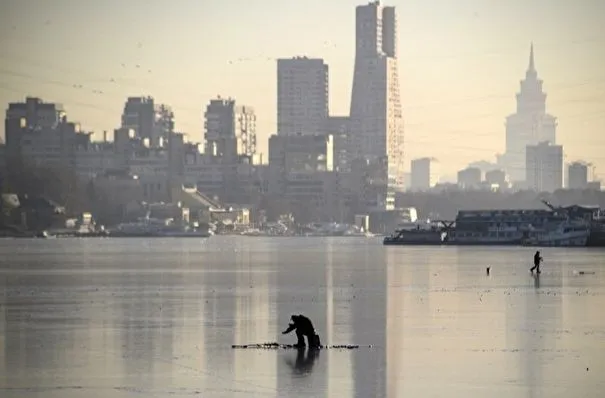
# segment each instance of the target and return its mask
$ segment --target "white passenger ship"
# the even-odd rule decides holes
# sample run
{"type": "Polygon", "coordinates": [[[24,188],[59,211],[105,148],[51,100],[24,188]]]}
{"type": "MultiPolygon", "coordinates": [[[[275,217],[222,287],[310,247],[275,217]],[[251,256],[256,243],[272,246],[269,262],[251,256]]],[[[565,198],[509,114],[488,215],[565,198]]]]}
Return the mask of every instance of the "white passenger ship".
{"type": "Polygon", "coordinates": [[[534,230],[530,231],[530,236],[524,244],[536,246],[546,246],[565,247],[578,246],[582,247],[587,246],[588,240],[590,236],[590,225],[583,223],[563,222],[554,230],[534,230]]]}
{"type": "Polygon", "coordinates": [[[524,245],[547,246],[586,246],[590,235],[590,224],[583,220],[571,219],[565,211],[545,210],[489,210],[485,211],[460,211],[455,222],[455,228],[448,232],[448,243],[454,245],[524,245]]]}

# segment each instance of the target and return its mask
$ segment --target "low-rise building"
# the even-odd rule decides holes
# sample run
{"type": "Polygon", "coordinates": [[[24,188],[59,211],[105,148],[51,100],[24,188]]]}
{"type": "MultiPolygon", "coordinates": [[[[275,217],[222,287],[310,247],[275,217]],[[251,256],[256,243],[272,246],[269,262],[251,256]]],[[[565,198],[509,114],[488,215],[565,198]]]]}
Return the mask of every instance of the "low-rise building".
{"type": "Polygon", "coordinates": [[[586,189],[588,182],[588,167],[586,164],[579,162],[575,162],[570,164],[568,168],[568,189],[586,189]]]}
{"type": "Polygon", "coordinates": [[[482,174],[481,169],[477,168],[467,168],[458,172],[458,184],[461,189],[466,190],[480,189],[482,180],[482,174]]]}

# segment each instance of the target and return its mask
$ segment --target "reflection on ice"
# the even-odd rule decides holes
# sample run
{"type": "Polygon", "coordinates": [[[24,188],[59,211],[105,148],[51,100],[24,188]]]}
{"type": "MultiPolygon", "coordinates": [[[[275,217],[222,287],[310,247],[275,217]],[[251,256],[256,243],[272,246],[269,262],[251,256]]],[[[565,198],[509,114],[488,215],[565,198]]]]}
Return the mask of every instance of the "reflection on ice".
{"type": "Polygon", "coordinates": [[[313,366],[316,360],[320,354],[320,350],[312,348],[307,349],[303,348],[296,348],[296,354],[295,361],[292,361],[292,357],[288,357],[285,362],[290,366],[296,375],[300,375],[304,374],[309,373],[313,370],[313,366]]]}
{"type": "Polygon", "coordinates": [[[605,322],[601,312],[605,304],[605,258],[601,251],[546,249],[540,277],[527,273],[533,251],[523,248],[436,248],[388,247],[367,239],[284,239],[214,237],[203,245],[190,241],[155,239],[153,246],[141,240],[40,240],[0,241],[0,395],[4,397],[118,397],[127,395],[170,396],[358,397],[441,396],[468,398],[521,396],[544,397],[597,396],[605,385],[600,375],[605,374],[605,322]],[[279,333],[294,313],[311,317],[324,345],[361,345],[359,350],[231,349],[233,345],[270,341],[293,344],[279,333]],[[492,270],[486,276],[486,257],[492,270]]]}

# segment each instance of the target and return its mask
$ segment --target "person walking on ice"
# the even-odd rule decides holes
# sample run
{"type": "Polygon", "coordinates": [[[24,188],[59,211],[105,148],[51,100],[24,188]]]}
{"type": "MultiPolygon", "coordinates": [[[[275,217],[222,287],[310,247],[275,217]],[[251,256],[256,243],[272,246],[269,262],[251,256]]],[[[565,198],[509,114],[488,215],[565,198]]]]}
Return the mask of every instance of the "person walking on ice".
{"type": "Polygon", "coordinates": [[[541,273],[540,269],[540,265],[543,260],[543,259],[540,254],[540,251],[536,251],[535,255],[534,256],[534,268],[533,266],[530,270],[530,272],[534,273],[532,272],[536,269],[537,270],[537,274],[539,274],[541,273]]]}

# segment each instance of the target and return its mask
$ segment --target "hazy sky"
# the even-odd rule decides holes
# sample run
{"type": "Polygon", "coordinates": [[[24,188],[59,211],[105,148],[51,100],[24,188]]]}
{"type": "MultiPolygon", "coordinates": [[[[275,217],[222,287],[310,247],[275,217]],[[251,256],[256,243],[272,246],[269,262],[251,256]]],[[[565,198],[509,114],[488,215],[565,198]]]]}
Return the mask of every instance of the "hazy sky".
{"type": "MultiPolygon", "coordinates": [[[[268,136],[276,129],[276,58],[300,55],[323,57],[330,66],[330,106],[332,115],[348,114],[354,61],[355,7],[366,2],[350,0],[157,0],[99,1],[61,0],[0,0],[0,103],[5,109],[9,102],[23,100],[25,95],[39,96],[45,100],[63,103],[71,119],[98,133],[118,127],[126,96],[150,95],[174,108],[178,130],[188,133],[192,141],[202,140],[204,106],[218,94],[256,108],[260,150],[266,153],[268,136]]],[[[504,150],[504,117],[515,110],[515,94],[527,67],[530,41],[535,43],[537,69],[548,94],[547,109],[559,119],[558,142],[563,145],[568,160],[584,159],[592,161],[605,175],[605,32],[601,24],[605,19],[605,0],[393,0],[382,3],[397,6],[399,26],[400,75],[406,134],[406,165],[414,157],[433,156],[441,161],[444,174],[453,174],[472,160],[494,160],[494,154],[504,150]]]]}

